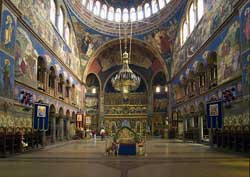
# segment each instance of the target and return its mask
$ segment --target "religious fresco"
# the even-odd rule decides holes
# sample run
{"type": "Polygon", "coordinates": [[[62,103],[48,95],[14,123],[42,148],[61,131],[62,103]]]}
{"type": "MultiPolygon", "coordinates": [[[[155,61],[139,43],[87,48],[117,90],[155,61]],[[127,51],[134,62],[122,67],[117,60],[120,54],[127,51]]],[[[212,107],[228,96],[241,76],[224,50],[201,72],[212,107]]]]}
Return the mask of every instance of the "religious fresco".
{"type": "Polygon", "coordinates": [[[71,33],[71,41],[72,41],[70,46],[67,45],[65,41],[59,34],[56,29],[52,24],[49,19],[51,19],[49,17],[50,1],[46,0],[40,0],[34,1],[26,0],[20,1],[16,0],[12,0],[13,2],[23,14],[24,16],[23,20],[24,19],[30,26],[52,49],[67,66],[73,71],[75,75],[77,75],[80,80],[81,76],[81,64],[79,58],[77,45],[76,47],[76,39],[74,33],[71,33]]]}
{"type": "Polygon", "coordinates": [[[15,106],[15,107],[11,109],[14,109],[15,111],[15,113],[11,112],[2,112],[0,109],[0,127],[9,128],[32,128],[32,110],[28,111],[23,111],[23,109],[19,107],[15,106]]]}
{"type": "MultiPolygon", "coordinates": [[[[123,64],[121,62],[121,55],[119,47],[119,45],[114,45],[116,46],[110,46],[109,48],[105,49],[105,51],[100,54],[97,59],[101,67],[101,71],[104,72],[111,68],[112,67],[123,64]]],[[[148,69],[151,67],[154,57],[151,53],[142,49],[142,47],[135,45],[132,44],[132,49],[131,54],[132,52],[130,64],[132,64],[148,69]]]]}
{"type": "MultiPolygon", "coordinates": [[[[27,88],[23,86],[17,84],[15,87],[14,93],[14,97],[16,101],[17,100],[21,101],[22,93],[30,93],[28,94],[32,95],[32,102],[39,102],[37,101],[42,100],[43,102],[48,104],[51,105],[53,104],[55,106],[56,110],[56,112],[59,112],[59,107],[62,107],[64,111],[64,114],[66,114],[66,110],[69,110],[77,112],[78,109],[62,102],[58,100],[57,100],[45,95],[42,95],[38,92],[27,88]]],[[[28,107],[28,105],[22,104],[23,106],[28,107]]]]}
{"type": "Polygon", "coordinates": [[[233,7],[236,2],[235,0],[207,0],[204,2],[206,8],[205,13],[201,20],[195,28],[194,30],[183,46],[181,45],[180,40],[180,30],[176,38],[174,52],[173,56],[172,73],[171,72],[172,77],[178,72],[193,55],[202,45],[202,44],[208,40],[208,39],[218,28],[232,12],[233,11],[233,7]]]}
{"type": "Polygon", "coordinates": [[[237,103],[233,103],[231,107],[229,108],[225,107],[224,110],[223,115],[224,113],[223,125],[226,126],[247,126],[250,124],[250,120],[249,103],[250,105],[249,101],[241,101],[237,103]]]}
{"type": "Polygon", "coordinates": [[[241,21],[241,36],[242,52],[243,52],[249,49],[250,47],[250,3],[247,3],[244,7],[241,12],[241,17],[240,15],[241,21]]]}
{"type": "Polygon", "coordinates": [[[203,63],[205,67],[207,64],[207,59],[210,52],[216,52],[217,56],[217,66],[218,80],[218,84],[222,84],[228,81],[241,75],[242,63],[240,57],[240,27],[239,18],[235,17],[229,25],[213,40],[211,42],[203,51],[203,52],[198,55],[197,56],[187,67],[187,69],[182,71],[182,73],[180,73],[179,77],[177,77],[172,81],[176,88],[181,81],[183,77],[188,78],[188,74],[190,70],[196,72],[197,64],[199,63],[203,63]]]}
{"type": "Polygon", "coordinates": [[[177,28],[178,26],[178,22],[176,17],[173,18],[173,19],[168,22],[164,24],[158,29],[149,34],[145,35],[144,40],[146,42],[151,45],[157,50],[159,51],[159,52],[165,60],[172,56],[174,42],[175,42],[177,28]]]}
{"type": "Polygon", "coordinates": [[[3,6],[2,9],[2,16],[1,23],[2,21],[1,30],[1,35],[0,48],[10,55],[12,56],[14,55],[14,51],[16,36],[16,17],[6,8],[8,7],[3,6]]]}
{"type": "Polygon", "coordinates": [[[64,80],[69,80],[72,85],[74,84],[76,88],[76,95],[77,95],[76,99],[78,103],[79,106],[82,102],[81,96],[82,90],[80,84],[77,79],[72,76],[57,59],[41,46],[35,38],[20,25],[18,25],[17,30],[17,37],[15,53],[15,78],[16,80],[25,84],[31,87],[36,88],[37,86],[37,60],[38,56],[42,56],[44,59],[47,65],[47,67],[48,71],[51,66],[54,66],[57,75],[62,74],[63,74],[64,80]]]}
{"type": "Polygon", "coordinates": [[[14,59],[1,51],[0,52],[0,96],[8,98],[12,98],[13,97],[14,85],[14,59]]]}
{"type": "Polygon", "coordinates": [[[15,79],[20,82],[24,83],[34,88],[38,87],[37,86],[37,59],[39,55],[37,49],[33,48],[33,43],[30,34],[22,28],[23,27],[18,26],[17,31],[17,36],[15,54],[15,79]]]}
{"type": "Polygon", "coordinates": [[[233,78],[235,78],[235,76],[239,76],[241,73],[241,67],[240,48],[240,32],[239,34],[240,29],[240,25],[239,21],[235,21],[229,28],[226,35],[223,37],[224,39],[217,50],[217,62],[218,84],[221,84],[233,78]]]}
{"type": "Polygon", "coordinates": [[[243,65],[242,74],[242,82],[244,95],[250,95],[250,48],[249,50],[242,54],[242,67],[243,65]]]}
{"type": "Polygon", "coordinates": [[[71,13],[72,17],[71,15],[72,22],[74,26],[76,34],[76,43],[78,47],[79,54],[81,59],[82,66],[84,67],[86,66],[88,61],[93,55],[97,48],[101,46],[111,38],[107,36],[105,36],[95,31],[88,27],[77,19],[73,13],[71,13]]]}
{"type": "Polygon", "coordinates": [[[242,9],[240,14],[241,30],[241,44],[242,62],[242,79],[243,89],[244,95],[250,95],[250,3],[248,2],[242,9]]]}

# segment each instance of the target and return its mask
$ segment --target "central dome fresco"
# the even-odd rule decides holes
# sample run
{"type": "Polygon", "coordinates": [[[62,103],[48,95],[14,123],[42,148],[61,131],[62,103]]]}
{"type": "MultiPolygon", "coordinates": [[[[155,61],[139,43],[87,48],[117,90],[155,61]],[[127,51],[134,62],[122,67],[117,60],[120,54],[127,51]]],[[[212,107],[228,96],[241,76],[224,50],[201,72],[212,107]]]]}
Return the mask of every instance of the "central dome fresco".
{"type": "Polygon", "coordinates": [[[137,7],[137,6],[142,4],[146,2],[146,0],[104,0],[104,1],[107,5],[112,6],[116,8],[124,8],[137,7]]]}

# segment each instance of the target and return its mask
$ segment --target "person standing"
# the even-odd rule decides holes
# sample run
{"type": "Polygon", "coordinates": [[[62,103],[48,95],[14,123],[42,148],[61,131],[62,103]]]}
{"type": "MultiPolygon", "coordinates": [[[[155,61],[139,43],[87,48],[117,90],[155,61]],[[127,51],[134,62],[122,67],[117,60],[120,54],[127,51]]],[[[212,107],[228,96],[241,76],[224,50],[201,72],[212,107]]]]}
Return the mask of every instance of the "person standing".
{"type": "Polygon", "coordinates": [[[105,136],[105,129],[103,127],[100,132],[102,142],[104,140],[105,136]]]}

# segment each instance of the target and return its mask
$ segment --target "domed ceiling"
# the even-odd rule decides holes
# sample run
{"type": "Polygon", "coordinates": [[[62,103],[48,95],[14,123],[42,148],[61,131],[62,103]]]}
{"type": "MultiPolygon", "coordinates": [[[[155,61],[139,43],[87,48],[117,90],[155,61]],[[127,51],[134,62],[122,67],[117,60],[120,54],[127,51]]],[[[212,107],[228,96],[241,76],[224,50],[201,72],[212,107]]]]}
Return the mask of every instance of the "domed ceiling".
{"type": "Polygon", "coordinates": [[[145,3],[145,0],[104,0],[104,1],[107,5],[112,6],[116,8],[126,8],[137,7],[137,6],[142,4],[145,3]]]}
{"type": "Polygon", "coordinates": [[[102,0],[104,1],[96,0],[98,1],[90,0],[67,0],[65,1],[71,11],[82,23],[95,30],[103,34],[114,36],[118,36],[119,32],[119,24],[121,24],[121,29],[128,24],[133,23],[133,34],[141,35],[159,28],[160,25],[166,22],[174,16],[180,16],[179,13],[182,12],[183,6],[186,2],[186,0],[164,0],[160,1],[152,0],[102,0]]]}

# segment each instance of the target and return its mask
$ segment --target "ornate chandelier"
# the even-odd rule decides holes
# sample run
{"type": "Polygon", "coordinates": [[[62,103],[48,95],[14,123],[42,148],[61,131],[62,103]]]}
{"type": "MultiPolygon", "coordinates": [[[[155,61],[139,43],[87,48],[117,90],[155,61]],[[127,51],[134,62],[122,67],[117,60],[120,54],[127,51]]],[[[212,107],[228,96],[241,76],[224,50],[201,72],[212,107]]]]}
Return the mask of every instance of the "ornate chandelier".
{"type": "Polygon", "coordinates": [[[126,51],[122,52],[121,36],[120,27],[120,23],[119,26],[119,30],[120,48],[121,58],[122,64],[122,68],[119,72],[118,74],[117,74],[111,79],[112,85],[115,89],[116,90],[125,94],[135,90],[139,87],[141,78],[134,74],[133,71],[129,68],[129,64],[131,56],[131,50],[132,32],[132,22],[131,24],[131,30],[130,45],[130,49],[128,54],[127,51],[127,45],[126,26],[125,29],[125,50],[126,51]]]}

